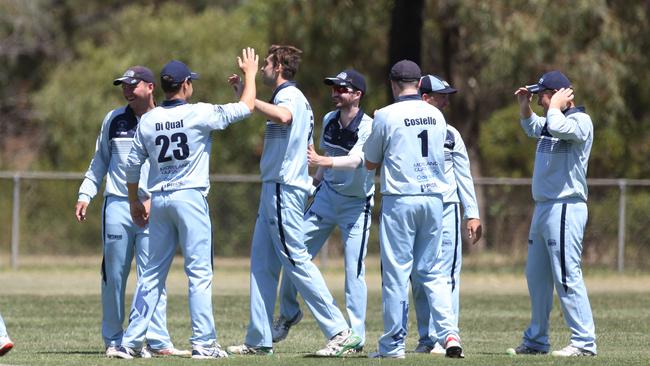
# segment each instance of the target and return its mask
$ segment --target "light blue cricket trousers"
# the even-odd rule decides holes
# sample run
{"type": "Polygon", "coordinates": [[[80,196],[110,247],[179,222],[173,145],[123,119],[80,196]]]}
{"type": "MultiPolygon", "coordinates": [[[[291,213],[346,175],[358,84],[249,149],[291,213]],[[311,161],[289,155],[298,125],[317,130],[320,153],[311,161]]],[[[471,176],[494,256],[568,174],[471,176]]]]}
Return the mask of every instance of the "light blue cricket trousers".
{"type": "Polygon", "coordinates": [[[259,209],[252,242],[250,269],[250,319],[245,340],[246,345],[254,347],[272,347],[272,336],[271,329],[279,279],[280,269],[291,280],[314,316],[321,330],[327,339],[349,328],[343,315],[336,305],[319,270],[313,263],[304,241],[303,216],[307,195],[306,190],[282,184],[266,182],[262,186],[259,209]]]}
{"type": "MultiPolygon", "coordinates": [[[[459,320],[459,296],[460,274],[462,259],[462,241],[460,229],[461,219],[459,203],[445,203],[443,212],[442,245],[439,257],[434,265],[436,276],[443,276],[451,293],[453,313],[453,324],[457,329],[459,320]]],[[[444,339],[440,336],[435,328],[432,318],[427,297],[423,287],[412,282],[412,287],[416,318],[419,335],[419,343],[433,346],[437,340],[444,346],[444,339]]]]}
{"type": "MultiPolygon", "coordinates": [[[[367,244],[371,222],[371,212],[373,204],[372,196],[363,198],[346,196],[340,194],[330,187],[327,183],[323,182],[317,191],[310,207],[305,211],[304,218],[305,242],[309,255],[313,258],[317,255],[335,227],[339,227],[343,241],[345,269],[345,294],[346,308],[352,331],[362,339],[360,346],[365,345],[365,322],[367,302],[367,288],[365,280],[365,258],[367,251],[367,244]]],[[[283,276],[281,281],[280,300],[280,313],[287,319],[293,318],[300,310],[297,300],[297,291],[287,276],[283,276]]]]}
{"type": "Polygon", "coordinates": [[[165,283],[177,246],[181,248],[184,258],[184,268],[189,281],[189,307],[192,329],[192,334],[189,340],[192,345],[208,347],[216,343],[216,333],[212,309],[212,279],[213,275],[212,260],[213,256],[211,234],[211,225],[208,204],[200,189],[184,189],[175,191],[153,192],[149,226],[150,234],[150,254],[149,261],[138,281],[134,297],[129,326],[123,338],[123,345],[137,349],[142,346],[149,321],[163,291],[165,283]]]}
{"type": "MultiPolygon", "coordinates": [[[[141,276],[149,254],[149,233],[148,228],[140,228],[132,221],[127,197],[109,196],[105,198],[102,214],[103,252],[102,270],[101,295],[103,315],[102,322],[102,334],[106,347],[122,344],[123,326],[125,318],[125,292],[132,261],[135,255],[137,275],[141,276]]],[[[155,307],[150,324],[146,333],[147,341],[152,348],[161,349],[172,347],[172,343],[166,326],[166,294],[163,288],[160,300],[155,307]]]]}
{"type": "Polygon", "coordinates": [[[408,287],[409,275],[414,284],[422,286],[427,297],[434,325],[443,339],[452,334],[458,335],[458,328],[454,325],[450,285],[444,276],[438,275],[434,271],[442,240],[442,218],[443,204],[441,195],[415,196],[399,196],[385,195],[382,200],[380,231],[380,239],[382,273],[382,293],[384,333],[379,340],[379,351],[381,355],[388,356],[404,355],[405,351],[405,340],[408,329],[408,287]]]}
{"type": "Polygon", "coordinates": [[[570,345],[596,353],[595,328],[591,308],[583,278],[581,268],[582,241],[588,214],[586,202],[577,199],[560,200],[536,203],[530,230],[526,274],[531,303],[531,323],[524,333],[523,340],[524,345],[537,350],[546,351],[550,349],[549,336],[549,319],[552,308],[554,286],[558,294],[564,318],[571,332],[570,345]]]}
{"type": "Polygon", "coordinates": [[[7,337],[8,335],[7,333],[5,324],[3,319],[1,315],[0,316],[0,337],[7,337]]]}

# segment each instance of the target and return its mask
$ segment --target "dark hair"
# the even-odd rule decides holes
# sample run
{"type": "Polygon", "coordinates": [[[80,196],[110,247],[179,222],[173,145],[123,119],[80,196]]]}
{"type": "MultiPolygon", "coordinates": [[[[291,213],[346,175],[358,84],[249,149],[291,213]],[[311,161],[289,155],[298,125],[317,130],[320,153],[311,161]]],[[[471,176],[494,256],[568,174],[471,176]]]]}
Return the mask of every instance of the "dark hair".
{"type": "Polygon", "coordinates": [[[175,93],[179,91],[181,87],[182,83],[175,82],[172,76],[168,75],[165,75],[161,76],[161,86],[162,90],[166,93],[175,93]]]}
{"type": "Polygon", "coordinates": [[[282,77],[288,80],[292,80],[297,72],[301,58],[302,50],[290,45],[271,45],[268,51],[274,66],[281,65],[283,66],[282,77]]]}
{"type": "Polygon", "coordinates": [[[397,85],[400,90],[403,90],[407,88],[408,87],[413,87],[417,89],[419,84],[419,81],[417,80],[413,81],[399,80],[393,80],[397,85]]]}

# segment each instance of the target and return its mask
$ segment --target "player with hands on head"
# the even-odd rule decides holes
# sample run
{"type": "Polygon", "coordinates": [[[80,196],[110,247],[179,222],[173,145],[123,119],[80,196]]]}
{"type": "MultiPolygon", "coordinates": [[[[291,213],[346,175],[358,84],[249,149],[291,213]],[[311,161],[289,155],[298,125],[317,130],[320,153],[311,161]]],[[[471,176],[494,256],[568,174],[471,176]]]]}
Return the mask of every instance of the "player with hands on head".
{"type": "Polygon", "coordinates": [[[213,315],[212,301],[213,255],[211,226],[207,196],[210,187],[209,178],[209,161],[213,131],[224,129],[233,123],[248,117],[253,112],[256,91],[255,76],[258,66],[258,57],[251,47],[243,50],[238,63],[245,76],[245,81],[239,102],[220,105],[204,103],[188,104],[193,94],[193,82],[199,75],[190,70],[186,64],[176,60],[171,61],[164,66],[161,72],[161,83],[165,96],[165,102],[144,115],[135,136],[127,162],[127,184],[132,216],[136,222],[147,222],[146,211],[137,196],[140,167],[148,157],[151,165],[148,183],[152,197],[150,216],[150,247],[149,260],[142,274],[138,279],[128,326],[118,350],[118,357],[131,359],[142,346],[146,330],[152,315],[151,309],[158,303],[174,256],[180,244],[184,258],[184,266],[189,282],[188,294],[192,333],[190,340],[192,347],[192,358],[207,359],[228,357],[218,344],[213,315]]]}
{"type": "Polygon", "coordinates": [[[593,123],[585,108],[575,105],[573,88],[568,78],[559,71],[551,71],[544,74],[536,84],[518,88],[515,92],[520,108],[521,126],[527,135],[537,139],[532,188],[535,206],[528,239],[528,254],[526,266],[526,275],[531,303],[531,321],[524,333],[522,343],[516,348],[507,349],[509,354],[544,354],[550,352],[549,319],[553,304],[553,291],[557,291],[564,319],[571,332],[570,344],[564,348],[552,352],[552,356],[595,356],[597,352],[595,330],[592,312],[581,268],[582,242],[588,214],[587,203],[588,188],[586,178],[589,157],[593,141],[593,123]],[[544,117],[535,114],[530,105],[533,93],[538,95],[538,105],[544,109],[544,117]]]}
{"type": "MultiPolygon", "coordinates": [[[[126,316],[124,308],[126,283],[134,256],[136,260],[136,270],[139,277],[147,261],[147,255],[150,251],[149,230],[145,225],[147,220],[134,221],[129,214],[128,194],[126,184],[126,161],[137,128],[142,115],[155,107],[153,92],[155,87],[153,74],[148,68],[141,66],[133,66],[126,70],[123,76],[114,80],[113,84],[121,87],[124,98],[128,104],[109,112],[104,119],[96,144],[96,151],[79,189],[78,200],[75,207],[75,215],[79,222],[85,221],[87,208],[92,198],[96,195],[103,180],[106,176],[105,198],[102,213],[102,233],[103,249],[101,293],[102,309],[102,331],[107,357],[113,357],[116,353],[116,348],[121,343],[123,334],[123,324],[126,316]]],[[[150,357],[150,353],[162,355],[189,356],[189,351],[176,349],[171,342],[166,323],[166,294],[163,288],[160,301],[156,305],[146,336],[149,348],[142,347],[142,357],[150,357]]],[[[147,217],[150,204],[150,195],[146,183],[150,165],[147,159],[142,167],[142,178],[137,197],[143,208],[143,217],[147,217]]]]}
{"type": "MultiPolygon", "coordinates": [[[[331,86],[331,97],[336,109],[326,114],[323,119],[323,130],[321,134],[320,147],[325,150],[325,155],[319,155],[312,144],[308,146],[307,159],[310,166],[319,168],[312,180],[315,187],[314,199],[304,214],[305,243],[312,258],[316,256],[334,229],[338,227],[341,233],[345,263],[345,301],[351,328],[361,339],[361,343],[355,348],[351,349],[349,353],[361,351],[365,343],[365,324],[367,301],[367,288],[365,280],[365,263],[373,203],[375,171],[366,169],[363,163],[363,146],[371,130],[372,118],[365,114],[359,105],[362,98],[366,93],[366,84],[364,76],[353,69],[346,69],[335,76],[323,79],[325,84],[331,86]]],[[[275,321],[272,329],[274,342],[282,341],[286,337],[291,326],[301,320],[302,314],[296,298],[297,294],[296,288],[287,276],[283,276],[280,293],[280,317],[275,321]]]]}
{"type": "Polygon", "coordinates": [[[280,271],[291,280],[315,318],[321,330],[329,341],[326,347],[316,352],[314,356],[337,357],[358,346],[361,340],[358,336],[354,335],[328,289],[321,273],[314,264],[305,244],[303,212],[311,184],[307,162],[307,150],[312,141],[314,122],[311,106],[293,80],[298,68],[302,51],[295,47],[286,45],[272,45],[261,69],[264,84],[272,88],[273,93],[269,103],[255,99],[255,108],[267,117],[263,151],[260,166],[262,184],[259,208],[252,241],[250,269],[250,319],[244,343],[227,347],[227,351],[234,354],[251,355],[268,355],[273,353],[272,338],[273,314],[275,306],[280,271]]]}
{"type": "MultiPolygon", "coordinates": [[[[446,137],[444,142],[445,154],[444,174],[449,184],[449,189],[443,196],[444,205],[442,229],[442,238],[441,259],[436,262],[437,269],[435,273],[450,282],[453,305],[454,325],[458,327],[459,311],[459,300],[460,272],[462,261],[462,251],[460,203],[463,207],[464,217],[467,221],[466,226],[467,234],[473,245],[479,241],[482,235],[482,229],[470,166],[470,162],[465,144],[459,132],[451,125],[447,123],[446,137]]],[[[424,289],[416,283],[412,283],[412,289],[420,338],[414,352],[419,353],[446,354],[439,338],[430,314],[428,302],[424,289]]],[[[441,78],[434,75],[425,75],[420,79],[419,90],[422,100],[443,111],[449,104],[449,96],[458,91],[441,78]]]]}
{"type": "Polygon", "coordinates": [[[444,340],[447,357],[459,358],[464,357],[457,326],[454,325],[450,286],[444,277],[436,274],[436,263],[442,240],[443,195],[450,188],[444,173],[445,160],[444,143],[447,132],[447,126],[443,115],[438,109],[423,101],[418,93],[418,85],[421,75],[420,66],[409,60],[402,60],[393,65],[390,72],[391,88],[396,102],[375,112],[371,134],[364,145],[365,164],[368,169],[381,168],[382,209],[379,229],[382,271],[382,291],[384,334],[380,337],[378,351],[368,356],[374,358],[405,358],[405,340],[407,335],[409,302],[408,287],[409,277],[413,283],[423,286],[430,308],[430,312],[440,339],[444,340]]]}

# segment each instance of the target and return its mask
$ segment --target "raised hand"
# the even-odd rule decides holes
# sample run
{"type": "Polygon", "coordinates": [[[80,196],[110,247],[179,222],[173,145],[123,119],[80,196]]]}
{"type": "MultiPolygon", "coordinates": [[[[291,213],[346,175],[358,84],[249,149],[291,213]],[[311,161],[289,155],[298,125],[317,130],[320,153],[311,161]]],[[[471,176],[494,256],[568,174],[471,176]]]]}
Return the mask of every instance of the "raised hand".
{"type": "Polygon", "coordinates": [[[549,105],[549,109],[554,108],[561,109],[559,110],[563,111],[568,108],[571,102],[574,98],[573,90],[569,88],[562,88],[552,95],[549,105]]]}
{"type": "Polygon", "coordinates": [[[233,89],[235,93],[237,98],[241,97],[241,95],[243,88],[243,83],[240,76],[236,74],[232,74],[232,75],[228,77],[228,82],[231,86],[233,89]]]}
{"type": "Polygon", "coordinates": [[[248,47],[242,50],[242,57],[237,57],[238,65],[244,74],[246,75],[250,74],[255,75],[258,70],[259,56],[256,54],[254,48],[248,47]]]}
{"type": "Polygon", "coordinates": [[[517,96],[518,102],[520,106],[524,105],[528,106],[531,103],[532,99],[532,94],[528,89],[524,87],[520,87],[515,91],[514,95],[517,96]]]}

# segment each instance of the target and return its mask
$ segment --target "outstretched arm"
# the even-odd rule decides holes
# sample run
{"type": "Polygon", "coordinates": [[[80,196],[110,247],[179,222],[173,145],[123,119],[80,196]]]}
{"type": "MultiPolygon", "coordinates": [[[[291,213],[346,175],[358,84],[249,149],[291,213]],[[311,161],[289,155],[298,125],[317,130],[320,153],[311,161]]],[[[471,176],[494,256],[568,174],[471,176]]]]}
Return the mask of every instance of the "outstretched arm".
{"type": "Polygon", "coordinates": [[[259,111],[265,115],[273,122],[281,124],[287,125],[291,124],[292,120],[292,114],[290,110],[284,107],[265,102],[257,99],[255,101],[255,108],[259,111]]]}
{"type": "Polygon", "coordinates": [[[255,54],[254,48],[249,47],[242,50],[242,56],[237,58],[238,64],[244,75],[244,83],[240,98],[240,101],[245,103],[252,112],[255,108],[256,89],[255,78],[258,68],[259,56],[255,54]]]}

